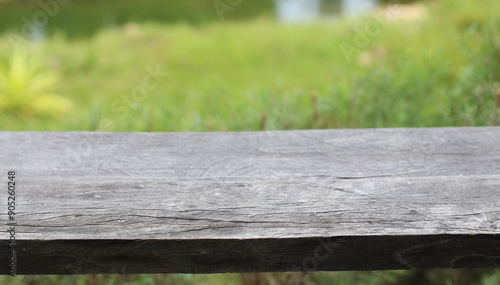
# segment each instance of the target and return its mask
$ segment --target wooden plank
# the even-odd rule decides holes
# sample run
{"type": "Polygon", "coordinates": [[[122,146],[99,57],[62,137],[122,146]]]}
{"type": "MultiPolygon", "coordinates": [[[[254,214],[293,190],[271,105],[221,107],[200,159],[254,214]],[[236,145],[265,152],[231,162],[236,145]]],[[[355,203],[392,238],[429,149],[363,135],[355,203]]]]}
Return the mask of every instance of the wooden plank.
{"type": "MultiPolygon", "coordinates": [[[[150,273],[189,273],[395,269],[500,267],[500,127],[459,128],[324,130],[208,133],[0,132],[0,167],[4,188],[0,193],[0,201],[7,201],[7,171],[15,171],[16,191],[16,274],[150,273]]],[[[7,274],[9,228],[6,202],[2,202],[4,209],[0,209],[4,229],[0,236],[0,273],[7,274]]]]}

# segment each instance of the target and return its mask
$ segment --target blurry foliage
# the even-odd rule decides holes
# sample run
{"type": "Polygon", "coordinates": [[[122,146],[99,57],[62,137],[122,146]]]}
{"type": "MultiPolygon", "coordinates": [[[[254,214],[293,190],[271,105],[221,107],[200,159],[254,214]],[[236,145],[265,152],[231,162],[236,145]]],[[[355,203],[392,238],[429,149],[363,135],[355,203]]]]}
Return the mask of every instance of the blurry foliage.
{"type": "Polygon", "coordinates": [[[0,66],[0,110],[10,115],[19,116],[25,119],[30,119],[36,116],[52,116],[64,114],[68,114],[73,108],[72,102],[68,99],[52,92],[56,85],[59,79],[56,73],[52,71],[46,71],[41,69],[40,62],[35,59],[28,59],[28,55],[26,49],[20,48],[14,51],[7,66],[0,66]]]}
{"type": "MultiPolygon", "coordinates": [[[[60,4],[57,8],[49,7],[49,11],[54,11],[55,16],[50,16],[50,19],[44,27],[49,35],[58,32],[65,34],[69,38],[78,38],[91,36],[104,28],[115,26],[120,26],[128,22],[145,23],[187,23],[198,25],[221,21],[214,9],[212,0],[171,0],[165,1],[155,0],[72,0],[67,4],[60,4]]],[[[21,26],[34,22],[33,18],[36,12],[46,11],[40,7],[40,2],[46,3],[52,1],[26,0],[0,0],[0,18],[3,22],[0,26],[0,33],[13,29],[18,32],[22,30],[21,26]]],[[[274,15],[274,0],[245,0],[224,15],[226,21],[248,20],[256,17],[274,15]]],[[[324,0],[324,7],[335,6],[334,10],[338,10],[340,6],[340,0],[324,0]]],[[[381,0],[382,3],[406,3],[412,2],[416,0],[381,0]]],[[[230,3],[226,0],[220,0],[224,3],[230,3]]]]}
{"type": "MultiPolygon", "coordinates": [[[[63,82],[57,86],[57,91],[65,95],[79,106],[68,121],[31,121],[29,128],[51,128],[61,130],[97,129],[102,118],[112,118],[117,131],[220,131],[324,128],[419,127],[479,125],[497,125],[500,121],[494,102],[500,83],[499,41],[500,17],[495,11],[500,10],[500,1],[486,0],[488,4],[471,1],[429,1],[424,5],[425,17],[405,21],[403,12],[389,22],[348,63],[339,45],[344,42],[352,45],[357,34],[353,27],[363,28],[375,19],[370,15],[356,19],[326,21],[294,26],[281,25],[269,18],[261,18],[250,21],[215,21],[204,25],[145,23],[130,23],[101,30],[88,38],[74,40],[59,31],[36,44],[40,47],[32,52],[51,65],[44,68],[59,70],[63,82]],[[128,107],[131,119],[122,120],[115,108],[125,104],[124,94],[129,94],[145,75],[145,66],[157,66],[172,75],[160,87],[149,92],[144,103],[128,107]]],[[[68,2],[64,13],[92,13],[90,3],[88,10],[80,9],[87,1],[68,2]]],[[[11,32],[0,38],[0,59],[10,52],[11,32]]],[[[218,16],[212,5],[203,6],[199,0],[188,3],[199,3],[199,12],[218,16]]],[[[228,19],[246,11],[246,1],[225,15],[228,19]]],[[[10,125],[10,129],[29,126],[20,121],[10,125]]],[[[129,18],[137,17],[129,1],[129,18]]],[[[119,4],[114,10],[125,9],[119,4]]]]}
{"type": "Polygon", "coordinates": [[[57,276],[53,275],[41,276],[17,276],[13,278],[9,276],[0,276],[1,284],[19,285],[24,284],[50,285],[52,284],[71,285],[75,284],[80,285],[90,284],[95,285],[127,285],[164,284],[187,285],[233,285],[237,284],[246,285],[348,285],[354,284],[359,285],[497,285],[500,280],[500,271],[488,269],[480,269],[472,270],[419,270],[407,271],[403,270],[381,271],[335,272],[299,272],[265,273],[225,274],[140,274],[136,275],[128,274],[117,274],[101,275],[103,274],[57,276]]]}
{"type": "MultiPolygon", "coordinates": [[[[44,27],[49,35],[58,32],[65,34],[69,38],[78,38],[91,36],[104,28],[123,25],[128,22],[147,23],[171,23],[182,22],[197,25],[220,21],[211,0],[171,0],[165,1],[155,0],[72,0],[65,4],[58,5],[56,9],[51,7],[49,11],[54,11],[44,27]]],[[[28,0],[7,0],[0,3],[0,33],[11,30],[22,33],[29,38],[31,32],[29,28],[25,29],[29,22],[33,25],[35,12],[46,11],[40,7],[40,2],[49,2],[51,1],[28,0]]],[[[273,10],[273,0],[253,0],[249,1],[242,1],[238,8],[224,14],[226,21],[249,19],[264,14],[271,14],[273,10]]]]}

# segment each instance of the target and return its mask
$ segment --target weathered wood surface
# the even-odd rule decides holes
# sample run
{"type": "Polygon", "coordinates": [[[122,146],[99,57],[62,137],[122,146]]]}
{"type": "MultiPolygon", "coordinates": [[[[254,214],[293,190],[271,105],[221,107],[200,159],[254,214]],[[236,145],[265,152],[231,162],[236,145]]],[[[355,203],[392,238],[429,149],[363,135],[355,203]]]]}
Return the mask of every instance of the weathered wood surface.
{"type": "MultiPolygon", "coordinates": [[[[195,273],[320,270],[360,270],[379,269],[500,267],[500,127],[469,128],[322,130],[218,133],[170,133],[0,132],[0,164],[2,185],[7,185],[7,171],[16,171],[16,207],[17,274],[146,273],[190,272],[195,273]]],[[[0,193],[2,226],[0,245],[0,273],[7,274],[7,188],[0,193]]]]}

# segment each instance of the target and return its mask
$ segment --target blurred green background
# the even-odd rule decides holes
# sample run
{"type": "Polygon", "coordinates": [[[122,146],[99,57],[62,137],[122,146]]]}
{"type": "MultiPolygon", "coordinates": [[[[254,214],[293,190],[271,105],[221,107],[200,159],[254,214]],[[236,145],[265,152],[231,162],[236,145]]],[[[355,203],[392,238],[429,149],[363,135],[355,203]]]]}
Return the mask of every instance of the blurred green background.
{"type": "MultiPolygon", "coordinates": [[[[462,0],[406,1],[397,7],[384,0],[375,13],[349,17],[340,17],[338,1],[324,0],[322,18],[302,23],[285,24],[276,19],[273,0],[243,0],[241,4],[232,6],[225,0],[217,2],[200,0],[171,1],[149,0],[138,1],[102,0],[44,0],[42,6],[36,0],[12,1],[0,0],[0,131],[231,131],[289,129],[457,126],[486,126],[499,124],[500,86],[500,2],[495,0],[469,1],[462,0]],[[221,7],[227,8],[221,17],[221,7]]],[[[0,284],[334,284],[500,284],[500,270],[452,270],[243,274],[191,275],[113,275],[0,277],[0,284]]]]}

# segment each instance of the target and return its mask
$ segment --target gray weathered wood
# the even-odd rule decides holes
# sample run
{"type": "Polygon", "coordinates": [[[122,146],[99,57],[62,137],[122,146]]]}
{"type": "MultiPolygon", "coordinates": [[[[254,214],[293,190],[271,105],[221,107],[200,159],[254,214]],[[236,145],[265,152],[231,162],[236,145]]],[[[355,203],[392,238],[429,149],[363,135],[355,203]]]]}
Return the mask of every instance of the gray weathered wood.
{"type": "Polygon", "coordinates": [[[375,269],[500,267],[500,127],[464,128],[386,129],[327,130],[209,133],[0,132],[0,164],[2,184],[0,213],[3,223],[0,244],[0,273],[7,273],[7,171],[16,171],[17,274],[148,273],[190,272],[194,273],[319,270],[364,270],[375,269]]]}

